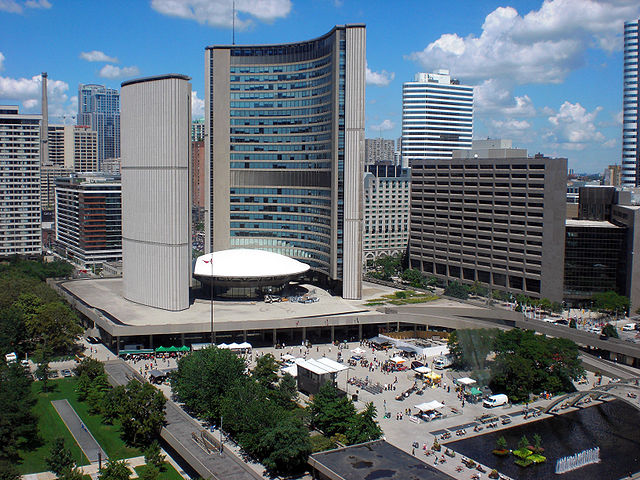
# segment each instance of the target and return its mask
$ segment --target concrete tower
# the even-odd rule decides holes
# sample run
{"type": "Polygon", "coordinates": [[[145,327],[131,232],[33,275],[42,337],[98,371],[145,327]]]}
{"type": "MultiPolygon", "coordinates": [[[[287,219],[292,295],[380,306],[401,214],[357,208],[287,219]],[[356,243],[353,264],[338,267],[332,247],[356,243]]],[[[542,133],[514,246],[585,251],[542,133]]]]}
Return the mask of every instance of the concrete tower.
{"type": "Polygon", "coordinates": [[[622,151],[622,185],[629,187],[640,187],[640,102],[639,87],[640,83],[639,48],[638,36],[640,32],[640,19],[624,23],[624,64],[623,87],[623,128],[622,151]]]}
{"type": "Polygon", "coordinates": [[[189,288],[191,276],[191,148],[190,134],[191,114],[191,85],[188,76],[173,74],[132,80],[122,83],[122,206],[123,294],[128,300],[158,308],[175,311],[189,308],[189,288]]]}
{"type": "Polygon", "coordinates": [[[47,85],[47,80],[48,76],[47,72],[42,72],[42,90],[41,109],[42,113],[41,136],[41,164],[45,165],[49,164],[49,156],[48,133],[48,108],[47,85]]]}

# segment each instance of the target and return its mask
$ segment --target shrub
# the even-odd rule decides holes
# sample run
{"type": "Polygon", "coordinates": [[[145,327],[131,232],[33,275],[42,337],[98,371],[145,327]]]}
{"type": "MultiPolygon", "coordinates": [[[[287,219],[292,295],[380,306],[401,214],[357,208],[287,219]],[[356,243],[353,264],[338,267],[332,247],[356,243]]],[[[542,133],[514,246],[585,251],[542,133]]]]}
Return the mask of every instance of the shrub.
{"type": "Polygon", "coordinates": [[[527,460],[531,460],[533,463],[537,464],[546,462],[546,457],[542,455],[538,454],[533,454],[527,457],[527,460]]]}
{"type": "Polygon", "coordinates": [[[528,458],[519,458],[514,461],[514,463],[517,465],[524,468],[530,466],[533,462],[528,458]]]}

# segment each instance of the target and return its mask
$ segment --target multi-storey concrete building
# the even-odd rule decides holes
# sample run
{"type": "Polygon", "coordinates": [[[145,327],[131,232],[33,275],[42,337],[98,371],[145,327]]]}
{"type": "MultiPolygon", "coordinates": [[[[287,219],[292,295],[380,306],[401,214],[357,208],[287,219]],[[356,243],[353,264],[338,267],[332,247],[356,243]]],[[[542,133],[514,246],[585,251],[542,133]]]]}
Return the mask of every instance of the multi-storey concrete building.
{"type": "Polygon", "coordinates": [[[49,163],[56,166],[67,168],[79,173],[86,172],[94,172],[98,171],[98,139],[97,132],[93,131],[88,126],[76,125],[49,125],[48,129],[49,163]]]}
{"type": "Polygon", "coordinates": [[[121,175],[121,158],[112,158],[108,159],[103,160],[100,167],[100,171],[105,173],[121,175]]]}
{"type": "Polygon", "coordinates": [[[41,253],[40,170],[41,115],[31,115],[19,114],[18,106],[0,106],[0,258],[16,254],[21,255],[37,255],[41,253]]]}
{"type": "Polygon", "coordinates": [[[640,137],[640,110],[639,103],[640,97],[639,93],[640,83],[640,60],[639,49],[640,19],[624,23],[624,62],[623,85],[623,127],[622,150],[622,182],[623,186],[636,187],[640,186],[640,147],[639,143],[640,137]]]}
{"type": "Polygon", "coordinates": [[[193,201],[193,205],[203,209],[205,206],[206,167],[205,158],[205,149],[203,140],[192,141],[192,181],[193,201]]]}
{"type": "Polygon", "coordinates": [[[466,283],[480,282],[494,289],[557,301],[562,301],[562,289],[566,209],[565,202],[567,160],[550,158],[539,155],[528,157],[525,149],[481,149],[455,151],[451,160],[424,160],[414,163],[412,170],[412,187],[410,237],[410,266],[447,281],[457,280],[466,283]]]}
{"type": "Polygon", "coordinates": [[[122,83],[122,172],[123,294],[128,300],[152,307],[175,311],[188,308],[192,265],[191,258],[191,146],[190,135],[191,113],[191,87],[189,76],[170,74],[161,76],[131,80],[122,83]]]}
{"type": "Polygon", "coordinates": [[[196,141],[203,141],[205,134],[205,122],[204,118],[202,119],[197,119],[192,121],[191,126],[191,140],[195,142],[196,141]]]}
{"type": "Polygon", "coordinates": [[[620,165],[610,165],[605,168],[603,176],[603,185],[616,187],[621,186],[621,174],[622,170],[620,165]]]}
{"type": "Polygon", "coordinates": [[[360,25],[337,26],[323,37],[298,43],[277,45],[215,46],[206,48],[205,103],[206,127],[205,144],[208,166],[206,199],[209,212],[205,216],[205,250],[215,251],[238,247],[265,249],[298,259],[310,265],[318,279],[331,285],[346,298],[360,298],[362,269],[362,180],[364,167],[365,25],[360,25]]]}
{"type": "Polygon", "coordinates": [[[371,139],[365,139],[365,164],[386,163],[393,164],[395,160],[395,141],[392,139],[373,138],[371,139]]]}
{"type": "Polygon", "coordinates": [[[411,174],[410,170],[399,166],[383,165],[368,165],[364,180],[364,219],[363,252],[365,263],[383,255],[396,255],[406,251],[409,237],[410,191],[411,174]]]}
{"type": "Polygon", "coordinates": [[[79,264],[87,266],[98,265],[111,261],[122,260],[122,224],[121,184],[119,176],[93,173],[89,174],[71,175],[56,180],[55,196],[55,248],[57,252],[79,264]]]}
{"type": "Polygon", "coordinates": [[[419,73],[415,75],[414,81],[403,84],[402,142],[401,149],[403,161],[407,161],[409,166],[413,166],[413,162],[421,160],[433,160],[450,159],[454,149],[470,149],[472,145],[473,121],[473,87],[462,85],[456,80],[451,78],[448,70],[440,70],[436,73],[419,73]]]}
{"type": "Polygon", "coordinates": [[[118,90],[110,89],[102,85],[81,85],[78,90],[78,106],[77,125],[87,126],[97,133],[97,145],[98,167],[103,160],[109,158],[120,158],[120,94],[118,90]]]}
{"type": "Polygon", "coordinates": [[[53,164],[42,164],[40,170],[40,201],[42,210],[51,211],[54,209],[55,203],[55,191],[56,179],[70,176],[74,170],[53,164]]]}

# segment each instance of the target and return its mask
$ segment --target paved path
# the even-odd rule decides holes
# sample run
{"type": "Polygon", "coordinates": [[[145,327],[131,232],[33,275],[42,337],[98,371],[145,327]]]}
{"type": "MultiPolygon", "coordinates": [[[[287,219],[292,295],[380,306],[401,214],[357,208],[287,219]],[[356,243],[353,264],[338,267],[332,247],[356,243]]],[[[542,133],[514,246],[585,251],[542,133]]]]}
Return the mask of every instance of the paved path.
{"type": "Polygon", "coordinates": [[[101,448],[93,436],[85,426],[82,421],[73,408],[66,399],[61,400],[56,400],[51,402],[76,441],[90,462],[93,463],[98,461],[100,452],[101,452],[103,462],[108,458],[105,452],[101,448]]]}

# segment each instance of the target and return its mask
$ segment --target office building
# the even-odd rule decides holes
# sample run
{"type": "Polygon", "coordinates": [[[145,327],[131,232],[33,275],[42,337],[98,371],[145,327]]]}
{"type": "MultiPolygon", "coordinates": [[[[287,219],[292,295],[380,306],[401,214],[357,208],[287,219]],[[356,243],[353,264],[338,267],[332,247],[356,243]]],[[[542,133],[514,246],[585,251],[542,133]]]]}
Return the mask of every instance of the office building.
{"type": "Polygon", "coordinates": [[[450,159],[453,150],[472,148],[473,120],[473,87],[462,85],[456,80],[451,78],[448,70],[440,70],[435,73],[417,73],[413,82],[407,82],[403,84],[402,141],[401,149],[403,161],[407,161],[411,168],[416,161],[450,159]]]}
{"type": "Polygon", "coordinates": [[[485,149],[455,151],[451,160],[422,160],[413,163],[412,176],[409,255],[411,267],[446,281],[457,281],[469,284],[477,281],[493,289],[556,301],[562,301],[562,289],[566,208],[565,203],[567,159],[546,158],[539,154],[529,158],[525,149],[485,149]]]}
{"type": "Polygon", "coordinates": [[[193,201],[193,205],[201,209],[205,209],[205,191],[206,177],[205,173],[206,169],[205,156],[205,148],[203,139],[198,141],[192,141],[192,181],[193,201]]]}
{"type": "Polygon", "coordinates": [[[191,113],[191,86],[189,77],[175,74],[161,75],[122,82],[122,199],[123,294],[126,299],[148,306],[173,311],[187,309],[189,305],[189,289],[191,278],[191,146],[190,135],[191,113]]]}
{"type": "Polygon", "coordinates": [[[205,122],[204,118],[200,119],[192,120],[191,127],[191,141],[200,141],[204,140],[205,132],[205,122]]]}
{"type": "Polygon", "coordinates": [[[611,186],[618,187],[622,185],[621,180],[621,175],[622,171],[620,165],[610,165],[605,168],[603,176],[603,185],[607,186],[611,186]]]}
{"type": "Polygon", "coordinates": [[[97,132],[97,145],[98,167],[105,158],[120,158],[120,93],[116,90],[108,88],[102,85],[86,85],[80,84],[78,91],[78,106],[77,125],[89,126],[92,131],[97,132]]]}
{"type": "Polygon", "coordinates": [[[97,266],[110,261],[118,261],[122,259],[122,221],[121,186],[120,177],[96,173],[90,174],[74,174],[56,180],[55,196],[55,250],[61,255],[81,265],[88,266],[97,266]]]}
{"type": "Polygon", "coordinates": [[[621,181],[624,186],[633,187],[640,187],[640,147],[639,143],[640,137],[639,95],[640,73],[639,39],[640,27],[640,19],[624,23],[624,62],[623,85],[623,121],[622,156],[622,168],[621,181]]]}
{"type": "Polygon", "coordinates": [[[579,189],[579,214],[577,219],[567,220],[566,231],[564,290],[565,300],[573,304],[588,304],[594,293],[610,291],[614,291],[629,298],[631,303],[631,312],[635,312],[640,306],[640,254],[634,254],[640,247],[640,207],[631,203],[631,192],[605,186],[584,186],[579,189]]]}
{"type": "Polygon", "coordinates": [[[73,170],[65,167],[52,164],[42,164],[40,170],[40,203],[43,211],[53,211],[55,204],[55,190],[56,180],[61,177],[69,177],[73,172],[73,170]]]}
{"type": "Polygon", "coordinates": [[[48,163],[58,167],[63,167],[79,173],[86,172],[94,172],[98,171],[98,137],[97,132],[93,131],[88,126],[76,125],[49,125],[48,130],[49,161],[48,163]]]}
{"type": "Polygon", "coordinates": [[[100,167],[100,171],[105,173],[121,175],[121,158],[111,158],[109,159],[104,159],[100,167]]]}
{"type": "Polygon", "coordinates": [[[373,138],[371,139],[365,139],[365,164],[368,165],[378,163],[384,163],[393,164],[395,159],[395,141],[392,139],[373,138]]]}
{"type": "Polygon", "coordinates": [[[409,237],[409,225],[411,174],[409,169],[398,166],[377,164],[368,166],[364,178],[364,218],[363,251],[365,263],[383,255],[394,255],[401,254],[406,251],[409,237]]]}
{"type": "Polygon", "coordinates": [[[209,211],[205,216],[205,251],[216,251],[239,247],[264,249],[292,257],[310,265],[317,280],[325,282],[347,299],[361,298],[362,254],[362,181],[364,167],[365,25],[335,26],[329,33],[313,40],[283,45],[215,46],[206,48],[205,103],[206,130],[205,143],[208,166],[206,200],[209,211]]]}
{"type": "Polygon", "coordinates": [[[15,255],[39,255],[41,250],[40,168],[41,115],[20,114],[17,106],[0,106],[0,258],[15,255]]]}

